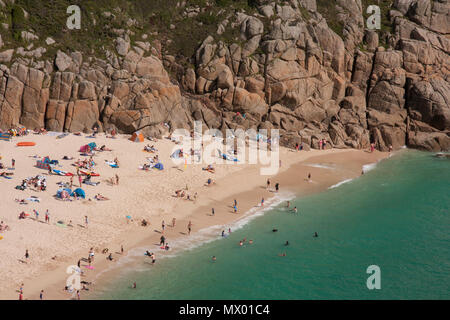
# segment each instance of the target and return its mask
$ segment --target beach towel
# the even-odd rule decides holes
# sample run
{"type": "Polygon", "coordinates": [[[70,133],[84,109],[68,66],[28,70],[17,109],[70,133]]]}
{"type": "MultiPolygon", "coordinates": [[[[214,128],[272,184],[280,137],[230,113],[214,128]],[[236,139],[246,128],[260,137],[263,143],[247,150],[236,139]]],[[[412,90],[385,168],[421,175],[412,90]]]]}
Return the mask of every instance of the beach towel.
{"type": "Polygon", "coordinates": [[[236,158],[234,158],[228,155],[223,153],[218,149],[217,150],[219,154],[219,158],[220,157],[225,160],[237,162],[239,160],[236,158]]]}
{"type": "Polygon", "coordinates": [[[68,133],[64,133],[64,134],[59,135],[55,138],[57,139],[61,139],[69,135],[68,133]]]}
{"type": "Polygon", "coordinates": [[[94,182],[86,180],[84,181],[83,182],[83,183],[89,185],[94,186],[96,186],[101,183],[99,182],[94,182]]]}
{"type": "Polygon", "coordinates": [[[105,160],[105,163],[109,165],[110,167],[114,168],[118,168],[118,166],[116,162],[110,161],[105,160]]]}
{"type": "Polygon", "coordinates": [[[7,133],[0,133],[0,140],[5,141],[10,141],[11,139],[11,134],[7,133]]]}
{"type": "Polygon", "coordinates": [[[40,203],[40,198],[35,197],[32,197],[24,199],[32,202],[36,202],[40,203]]]}

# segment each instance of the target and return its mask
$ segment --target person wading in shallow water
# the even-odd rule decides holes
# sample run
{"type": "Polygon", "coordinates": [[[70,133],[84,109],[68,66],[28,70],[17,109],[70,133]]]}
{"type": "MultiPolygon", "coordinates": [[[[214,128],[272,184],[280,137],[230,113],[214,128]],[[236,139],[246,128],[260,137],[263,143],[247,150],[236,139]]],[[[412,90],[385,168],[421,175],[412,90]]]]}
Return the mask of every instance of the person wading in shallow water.
{"type": "Polygon", "coordinates": [[[191,221],[189,221],[188,226],[188,235],[190,235],[192,227],[192,225],[191,221]]]}

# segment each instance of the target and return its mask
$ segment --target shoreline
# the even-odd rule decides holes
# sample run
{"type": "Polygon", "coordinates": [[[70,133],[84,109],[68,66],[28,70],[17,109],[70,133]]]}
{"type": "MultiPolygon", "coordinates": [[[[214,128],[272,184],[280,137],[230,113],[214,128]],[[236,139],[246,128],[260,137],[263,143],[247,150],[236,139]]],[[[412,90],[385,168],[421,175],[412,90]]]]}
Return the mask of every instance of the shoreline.
{"type": "MultiPolygon", "coordinates": [[[[161,226],[155,223],[156,217],[166,220],[166,228],[165,235],[168,243],[172,243],[189,236],[183,234],[186,230],[187,221],[192,220],[193,230],[192,237],[200,230],[213,226],[235,223],[243,218],[243,214],[254,208],[262,196],[267,200],[275,194],[266,190],[264,186],[266,179],[270,178],[272,182],[271,188],[276,182],[280,182],[282,191],[288,191],[303,195],[320,192],[342,180],[359,176],[363,165],[376,162],[387,157],[387,153],[377,152],[372,154],[362,150],[342,149],[317,150],[296,152],[280,147],[280,158],[283,164],[277,175],[272,177],[259,175],[259,165],[245,165],[238,170],[227,172],[216,181],[218,185],[211,187],[197,186],[189,192],[199,192],[200,196],[196,202],[178,200],[174,206],[170,216],[165,217],[166,212],[152,216],[149,227],[128,226],[110,241],[100,244],[101,248],[109,248],[115,259],[125,258],[135,248],[148,247],[159,242],[161,226]],[[313,167],[308,164],[322,161],[336,163],[341,166],[334,174],[332,178],[326,172],[327,168],[313,167]],[[230,205],[235,197],[238,201],[238,214],[233,214],[230,205]],[[313,184],[303,183],[306,171],[311,172],[313,184]],[[171,216],[177,216],[177,224],[175,228],[170,227],[171,221],[171,216]],[[120,245],[124,245],[125,249],[123,257],[115,252],[120,249],[120,245]],[[214,217],[210,216],[211,206],[215,207],[216,213],[214,217]]],[[[66,278],[70,275],[65,272],[67,267],[72,264],[76,264],[76,259],[71,258],[54,264],[51,269],[23,281],[25,285],[24,295],[26,299],[38,299],[40,290],[43,289],[45,299],[70,299],[70,294],[62,291],[66,278]]],[[[125,266],[110,269],[118,262],[110,262],[106,260],[106,255],[96,252],[96,258],[93,264],[96,269],[90,270],[82,268],[87,274],[82,280],[90,282],[94,280],[95,284],[90,289],[95,291],[116,276],[117,271],[122,270],[125,266]]],[[[16,286],[10,286],[8,289],[4,288],[0,293],[0,299],[17,299],[17,294],[15,290],[16,286]]],[[[73,256],[87,256],[87,248],[80,249],[73,256]]],[[[93,293],[81,291],[82,299],[87,298],[93,293]]],[[[156,252],[157,258],[166,252],[156,252]]]]}
{"type": "MultiPolygon", "coordinates": [[[[224,206],[228,205],[231,211],[231,204],[235,198],[242,199],[237,202],[243,205],[245,211],[242,216],[235,217],[231,220],[227,220],[225,224],[215,223],[205,225],[199,232],[206,229],[222,226],[221,228],[214,228],[218,230],[218,237],[211,237],[205,241],[201,241],[193,246],[179,250],[174,254],[183,254],[188,250],[193,249],[207,243],[220,239],[220,229],[226,230],[231,225],[236,224],[245,219],[248,220],[237,228],[232,228],[233,232],[259,216],[263,215],[265,211],[269,211],[275,206],[301,196],[307,196],[324,192],[337,184],[332,184],[334,179],[321,179],[313,182],[319,183],[309,190],[310,185],[299,185],[295,178],[292,178],[292,171],[297,171],[301,169],[307,169],[312,172],[316,173],[327,168],[315,168],[319,170],[310,170],[315,167],[308,165],[323,160],[324,156],[334,161],[341,157],[343,153],[347,152],[357,154],[366,151],[349,149],[344,149],[343,152],[336,151],[328,154],[311,155],[301,161],[292,163],[286,170],[280,172],[274,177],[269,179],[276,181],[281,181],[286,184],[287,192],[279,192],[284,194],[284,199],[278,199],[278,202],[267,204],[270,200],[274,199],[277,195],[274,190],[266,191],[264,186],[260,185],[243,193],[239,193],[239,198],[235,194],[220,201],[224,206]],[[265,199],[266,206],[253,205],[256,195],[262,193],[271,195],[265,199]]],[[[115,268],[104,270],[100,279],[97,279],[96,290],[86,294],[85,298],[88,299],[92,296],[97,294],[98,290],[104,288],[112,283],[118,277],[120,272],[128,267],[132,270],[139,261],[132,261],[115,268]]],[[[341,174],[344,176],[352,175],[352,179],[347,179],[339,182],[354,180],[362,175],[356,175],[355,168],[362,168],[366,165],[376,165],[379,161],[389,158],[389,153],[385,152],[378,152],[369,155],[374,156],[376,161],[367,163],[360,159],[364,164],[360,167],[360,162],[356,163],[347,163],[344,170],[349,170],[345,173],[341,172],[334,175],[336,179],[340,179],[341,174]]],[[[138,249],[149,247],[149,243],[153,241],[158,241],[157,237],[149,237],[141,242],[141,244],[133,249],[138,249]]],[[[198,211],[205,212],[209,209],[206,205],[197,209],[198,211]]],[[[179,236],[175,241],[183,237],[179,236]]]]}

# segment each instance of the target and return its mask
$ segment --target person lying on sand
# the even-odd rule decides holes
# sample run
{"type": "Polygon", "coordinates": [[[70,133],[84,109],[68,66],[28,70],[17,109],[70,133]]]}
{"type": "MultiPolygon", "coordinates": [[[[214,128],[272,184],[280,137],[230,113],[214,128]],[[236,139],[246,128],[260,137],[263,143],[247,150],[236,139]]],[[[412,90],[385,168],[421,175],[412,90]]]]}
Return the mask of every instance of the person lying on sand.
{"type": "Polygon", "coordinates": [[[28,204],[28,202],[24,199],[16,199],[14,200],[20,204],[28,204]]]}
{"type": "Polygon", "coordinates": [[[209,177],[205,185],[206,186],[211,186],[216,183],[210,178],[209,177]]]}
{"type": "Polygon", "coordinates": [[[184,191],[180,189],[181,190],[177,190],[175,191],[176,197],[179,197],[184,198],[185,196],[185,191],[184,191]]]}
{"type": "Polygon", "coordinates": [[[99,201],[105,201],[110,199],[106,197],[105,197],[100,194],[96,194],[94,198],[99,201]]]}
{"type": "Polygon", "coordinates": [[[141,221],[141,226],[146,227],[149,223],[144,219],[141,221]]]}
{"type": "Polygon", "coordinates": [[[9,229],[11,228],[2,221],[0,223],[0,232],[11,230],[9,229]]]}
{"type": "Polygon", "coordinates": [[[104,145],[102,145],[99,149],[99,151],[111,151],[113,150],[108,148],[104,145]]]}
{"type": "Polygon", "coordinates": [[[144,151],[152,153],[158,151],[154,146],[155,145],[151,145],[151,146],[147,144],[148,145],[144,146],[144,151]]]}
{"type": "Polygon", "coordinates": [[[202,168],[202,169],[211,173],[215,173],[215,169],[210,163],[206,168],[202,168]]]}

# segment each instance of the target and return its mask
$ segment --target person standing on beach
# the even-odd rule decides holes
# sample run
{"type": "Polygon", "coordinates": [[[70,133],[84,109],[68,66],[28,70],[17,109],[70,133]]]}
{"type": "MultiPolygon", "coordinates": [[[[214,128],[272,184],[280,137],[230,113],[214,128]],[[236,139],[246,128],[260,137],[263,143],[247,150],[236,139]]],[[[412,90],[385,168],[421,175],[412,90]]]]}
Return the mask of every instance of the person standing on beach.
{"type": "Polygon", "coordinates": [[[311,182],[311,173],[308,173],[308,181],[311,182]]]}
{"type": "Polygon", "coordinates": [[[49,212],[47,208],[45,215],[45,222],[49,224],[49,218],[50,220],[49,216],[49,212]]]}
{"type": "Polygon", "coordinates": [[[25,257],[25,258],[28,263],[29,255],[28,248],[27,250],[26,248],[25,257]]]}
{"type": "Polygon", "coordinates": [[[275,186],[276,193],[277,192],[279,191],[279,183],[276,183],[275,186]]]}
{"type": "Polygon", "coordinates": [[[264,196],[261,201],[261,206],[264,206],[264,196]]]}
{"type": "Polygon", "coordinates": [[[173,218],[172,221],[172,227],[175,227],[176,223],[176,218],[173,218]]]}
{"type": "Polygon", "coordinates": [[[162,235],[160,238],[160,246],[164,246],[165,244],[165,237],[162,235]]]}
{"type": "Polygon", "coordinates": [[[94,260],[94,251],[92,247],[91,246],[89,253],[89,258],[90,256],[92,263],[94,260]]]}
{"type": "Polygon", "coordinates": [[[121,245],[121,253],[123,256],[124,250],[123,245],[121,245]]]}
{"type": "Polygon", "coordinates": [[[267,179],[267,184],[266,189],[268,190],[270,187],[270,179],[267,179]]]}
{"type": "Polygon", "coordinates": [[[37,210],[33,209],[33,211],[35,215],[35,219],[38,220],[39,220],[39,214],[37,210]]]}
{"type": "Polygon", "coordinates": [[[236,203],[233,207],[234,211],[234,213],[237,213],[237,207],[236,203]]]}
{"type": "Polygon", "coordinates": [[[319,150],[322,150],[322,146],[323,142],[322,140],[323,139],[319,140],[319,150]]]}
{"type": "Polygon", "coordinates": [[[165,223],[163,219],[162,224],[162,233],[164,233],[165,227],[165,223]]]}
{"type": "Polygon", "coordinates": [[[13,159],[11,160],[12,164],[12,168],[14,169],[15,167],[15,159],[13,159]]]}
{"type": "Polygon", "coordinates": [[[188,226],[188,235],[190,235],[191,231],[192,225],[191,221],[189,221],[188,226]]]}
{"type": "Polygon", "coordinates": [[[214,216],[215,212],[214,208],[212,208],[212,216],[214,216]]]}
{"type": "Polygon", "coordinates": [[[85,216],[85,227],[88,228],[88,216],[85,216]]]}
{"type": "Polygon", "coordinates": [[[40,294],[39,298],[40,296],[40,300],[44,300],[43,299],[44,290],[42,290],[41,289],[40,294]]]}
{"type": "Polygon", "coordinates": [[[78,175],[79,185],[81,189],[82,186],[82,179],[81,175],[78,175]]]}
{"type": "Polygon", "coordinates": [[[119,176],[116,174],[115,173],[116,185],[119,185],[119,176]]]}
{"type": "Polygon", "coordinates": [[[237,201],[238,200],[234,199],[234,206],[237,206],[237,201]]]}
{"type": "Polygon", "coordinates": [[[19,300],[23,300],[23,294],[21,293],[19,293],[19,300]]]}

